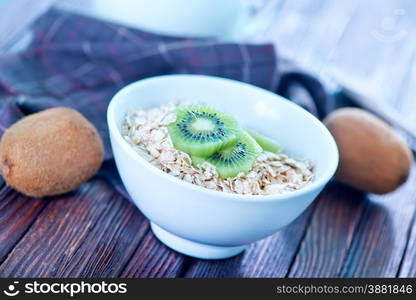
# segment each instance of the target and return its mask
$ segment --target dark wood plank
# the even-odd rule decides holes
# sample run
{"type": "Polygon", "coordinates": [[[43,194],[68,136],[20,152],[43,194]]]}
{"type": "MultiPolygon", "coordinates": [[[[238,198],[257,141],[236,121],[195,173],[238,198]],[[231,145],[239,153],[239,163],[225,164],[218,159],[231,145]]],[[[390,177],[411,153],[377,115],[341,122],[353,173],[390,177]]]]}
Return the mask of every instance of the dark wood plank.
{"type": "Polygon", "coordinates": [[[327,187],[318,200],[314,215],[298,253],[292,268],[288,277],[337,277],[340,272],[348,250],[352,242],[353,236],[362,214],[366,199],[365,195],[344,185],[334,182],[327,187]]]}
{"type": "Polygon", "coordinates": [[[29,228],[35,220],[46,204],[46,202],[41,199],[29,198],[24,196],[8,187],[3,182],[0,191],[0,262],[4,261],[8,254],[29,228]]]}
{"type": "MultiPolygon", "coordinates": [[[[103,189],[105,183],[97,182],[87,184],[74,194],[47,200],[27,198],[7,188],[0,189],[0,263],[0,276],[74,276],[85,277],[96,276],[111,277],[120,275],[124,277],[172,277],[184,275],[188,277],[218,277],[349,276],[416,276],[415,170],[411,179],[401,190],[386,196],[371,196],[369,200],[358,200],[360,196],[345,187],[332,185],[319,197],[314,214],[311,209],[294,223],[275,235],[253,245],[243,254],[225,261],[202,261],[185,257],[170,250],[157,241],[149,229],[148,224],[137,210],[108,187],[103,189]]],[[[356,76],[367,88],[382,87],[389,88],[385,96],[393,101],[400,97],[405,100],[393,103],[400,112],[411,112],[415,105],[412,95],[412,80],[403,81],[403,76],[416,77],[407,61],[412,57],[414,67],[416,44],[406,39],[400,44],[383,44],[371,39],[371,30],[382,20],[383,16],[396,7],[412,8],[412,1],[402,0],[398,2],[390,1],[368,18],[368,3],[359,3],[359,15],[352,18],[356,11],[356,1],[302,1],[283,1],[276,23],[268,34],[273,37],[278,46],[286,48],[285,55],[291,55],[303,65],[316,72],[330,72],[334,66],[356,76]],[[362,64],[357,61],[363,50],[355,45],[365,45],[373,55],[362,64]],[[391,57],[400,58],[389,74],[380,71],[391,61],[391,57]],[[397,93],[398,87],[403,92],[397,93]]],[[[408,29],[410,33],[415,32],[413,27],[408,29]]]]}
{"type": "Polygon", "coordinates": [[[74,193],[51,199],[46,207],[38,217],[33,225],[19,242],[0,267],[0,277],[114,277],[119,276],[139,243],[147,231],[144,218],[134,206],[117,194],[103,181],[95,180],[84,185],[74,193]]]}
{"type": "Polygon", "coordinates": [[[370,195],[371,201],[367,201],[358,229],[353,241],[342,270],[339,276],[348,277],[394,277],[398,275],[401,262],[408,242],[409,234],[416,208],[416,195],[415,191],[416,173],[416,168],[414,167],[406,184],[394,192],[383,196],[378,196],[370,195]]]}
{"type": "Polygon", "coordinates": [[[128,264],[122,273],[120,277],[147,278],[145,277],[158,278],[162,277],[167,278],[179,277],[183,271],[184,267],[186,267],[191,259],[171,250],[158,241],[151,231],[147,222],[146,226],[148,229],[146,235],[131,258],[128,264]]]}
{"type": "Polygon", "coordinates": [[[187,277],[282,277],[286,276],[303,236],[314,208],[313,204],[309,209],[300,216],[297,220],[274,235],[251,245],[244,253],[228,260],[215,260],[211,261],[203,260],[195,260],[191,265],[188,271],[185,275],[187,277]]]}
{"type": "Polygon", "coordinates": [[[416,211],[413,217],[413,225],[410,231],[409,230],[409,235],[407,247],[405,255],[404,255],[399,274],[399,277],[416,277],[416,211]]]}

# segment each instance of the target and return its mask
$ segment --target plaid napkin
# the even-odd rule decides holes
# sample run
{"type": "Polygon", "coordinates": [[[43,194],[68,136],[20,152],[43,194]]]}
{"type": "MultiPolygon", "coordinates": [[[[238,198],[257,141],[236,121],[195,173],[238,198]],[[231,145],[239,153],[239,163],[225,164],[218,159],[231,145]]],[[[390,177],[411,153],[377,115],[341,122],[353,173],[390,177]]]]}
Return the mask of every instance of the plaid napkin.
{"type": "Polygon", "coordinates": [[[106,153],[105,162],[99,174],[111,180],[117,189],[125,193],[115,174],[106,121],[106,110],[111,97],[120,89],[131,82],[150,76],[181,73],[214,75],[242,81],[279,93],[290,98],[294,88],[300,87],[306,91],[306,97],[293,97],[298,103],[319,117],[323,117],[327,109],[326,95],[318,81],[309,75],[293,70],[282,71],[279,60],[273,45],[261,45],[230,43],[209,39],[193,39],[166,37],[145,32],[64,11],[52,9],[35,22],[31,29],[32,41],[24,52],[0,58],[0,135],[9,126],[23,116],[52,107],[61,106],[71,107],[79,111],[96,126],[104,140],[106,153]]]}

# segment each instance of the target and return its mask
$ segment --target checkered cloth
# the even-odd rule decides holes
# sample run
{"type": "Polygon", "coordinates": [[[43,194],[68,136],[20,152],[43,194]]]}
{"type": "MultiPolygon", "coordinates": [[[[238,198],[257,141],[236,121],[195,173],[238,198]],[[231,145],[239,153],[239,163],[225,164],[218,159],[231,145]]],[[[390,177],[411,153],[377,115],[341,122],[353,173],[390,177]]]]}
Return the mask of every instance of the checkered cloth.
{"type": "Polygon", "coordinates": [[[228,43],[210,39],[197,39],[175,38],[152,34],[80,15],[54,9],[45,14],[32,25],[32,42],[24,52],[0,58],[0,135],[10,125],[25,115],[51,107],[66,106],[71,107],[79,111],[97,127],[104,140],[106,150],[105,163],[100,173],[112,180],[115,174],[106,121],[106,109],[111,97],[120,89],[131,82],[150,76],[181,73],[214,75],[247,82],[289,97],[292,86],[302,86],[310,96],[298,102],[313,113],[321,117],[325,114],[326,98],[321,86],[313,77],[297,71],[283,72],[279,71],[279,59],[272,45],[260,45],[228,43]]]}

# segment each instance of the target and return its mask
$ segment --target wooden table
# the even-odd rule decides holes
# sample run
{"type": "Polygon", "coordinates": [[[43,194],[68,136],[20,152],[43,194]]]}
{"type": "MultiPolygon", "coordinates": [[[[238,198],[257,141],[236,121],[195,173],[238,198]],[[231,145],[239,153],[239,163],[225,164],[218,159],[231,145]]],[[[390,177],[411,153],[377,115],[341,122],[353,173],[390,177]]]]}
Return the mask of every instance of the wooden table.
{"type": "MultiPolygon", "coordinates": [[[[332,181],[309,209],[293,223],[271,237],[251,245],[244,253],[228,260],[216,261],[206,261],[187,257],[170,250],[156,240],[149,228],[148,222],[137,208],[112,189],[111,185],[100,179],[94,179],[72,193],[47,199],[28,198],[1,184],[0,193],[0,277],[210,277],[396,277],[416,277],[416,167],[413,168],[409,181],[396,191],[385,196],[365,195],[353,189],[332,181]]],[[[324,67],[336,58],[344,62],[340,51],[348,52],[348,39],[352,43],[364,15],[356,8],[358,1],[337,1],[339,8],[331,1],[319,1],[320,6],[304,0],[300,1],[281,1],[281,15],[291,15],[292,19],[281,19],[287,31],[275,29],[267,36],[275,35],[292,55],[301,57],[300,62],[320,74],[333,67],[324,67]],[[296,22],[302,14],[309,15],[309,27],[296,22]],[[319,51],[319,44],[313,44],[313,40],[326,42],[325,51],[319,51]],[[313,22],[312,14],[320,15],[313,22]],[[330,37],[326,39],[318,38],[323,35],[330,37]]],[[[413,87],[407,79],[401,83],[390,81],[389,97],[384,101],[393,103],[397,110],[409,112],[415,105],[413,87]],[[403,100],[399,104],[395,102],[400,96],[403,100]]],[[[403,39],[397,49],[409,56],[406,64],[400,59],[401,68],[395,66],[395,74],[409,74],[410,78],[415,78],[415,49],[414,39],[410,40],[403,39]]],[[[391,61],[385,59],[387,54],[373,64],[373,69],[390,70],[391,61]]],[[[406,4],[407,13],[416,6],[409,6],[411,1],[399,1],[399,6],[406,4]]],[[[380,75],[377,80],[380,87],[388,81],[380,75]]],[[[388,51],[395,48],[389,44],[388,51]]]]}
{"type": "Polygon", "coordinates": [[[96,179],[84,185],[75,192],[59,197],[45,199],[27,198],[3,185],[0,190],[0,277],[192,277],[333,277],[338,276],[355,277],[359,276],[372,277],[416,276],[416,225],[415,221],[416,199],[416,173],[414,169],[408,182],[394,193],[383,196],[366,196],[348,187],[334,182],[330,183],[310,208],[293,223],[274,235],[252,245],[242,254],[228,260],[216,261],[205,261],[184,256],[168,249],[157,240],[150,230],[148,222],[135,207],[111,188],[106,182],[96,179]]]}

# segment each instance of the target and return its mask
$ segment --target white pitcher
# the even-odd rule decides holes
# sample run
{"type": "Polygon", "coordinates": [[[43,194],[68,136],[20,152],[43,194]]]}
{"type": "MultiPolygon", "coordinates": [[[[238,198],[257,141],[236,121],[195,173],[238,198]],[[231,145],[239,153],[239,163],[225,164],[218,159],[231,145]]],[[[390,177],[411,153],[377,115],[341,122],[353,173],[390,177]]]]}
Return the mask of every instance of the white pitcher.
{"type": "MultiPolygon", "coordinates": [[[[94,0],[94,9],[97,14],[106,18],[137,27],[144,30],[165,35],[191,37],[212,37],[226,39],[232,39],[253,27],[258,27],[258,22],[254,23],[251,19],[250,8],[247,1],[241,0],[105,0],[94,0]]],[[[268,20],[263,16],[261,21],[264,23],[268,20]]]]}

